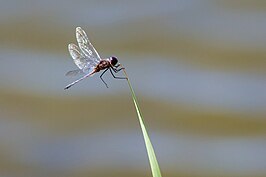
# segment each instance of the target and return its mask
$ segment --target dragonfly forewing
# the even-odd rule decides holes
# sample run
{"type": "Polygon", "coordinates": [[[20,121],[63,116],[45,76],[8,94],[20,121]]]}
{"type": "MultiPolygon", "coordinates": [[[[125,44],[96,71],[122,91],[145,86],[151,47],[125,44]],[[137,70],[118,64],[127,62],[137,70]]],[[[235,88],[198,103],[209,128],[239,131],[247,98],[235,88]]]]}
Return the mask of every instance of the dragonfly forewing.
{"type": "Polygon", "coordinates": [[[82,53],[84,54],[87,59],[91,61],[91,63],[95,65],[96,66],[100,61],[101,60],[100,56],[89,40],[85,32],[81,27],[77,27],[76,30],[76,35],[77,41],[82,53]]]}

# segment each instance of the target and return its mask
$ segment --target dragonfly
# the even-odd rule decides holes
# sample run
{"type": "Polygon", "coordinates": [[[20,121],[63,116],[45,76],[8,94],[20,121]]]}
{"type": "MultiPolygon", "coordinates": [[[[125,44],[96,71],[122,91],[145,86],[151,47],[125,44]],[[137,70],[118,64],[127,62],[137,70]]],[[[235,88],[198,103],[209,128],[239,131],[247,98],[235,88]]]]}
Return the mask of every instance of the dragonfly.
{"type": "Polygon", "coordinates": [[[113,56],[111,56],[107,58],[101,58],[100,56],[89,40],[85,32],[81,27],[77,27],[76,30],[76,37],[78,45],[72,43],[68,45],[68,49],[71,56],[74,62],[77,66],[78,68],[77,70],[73,70],[66,73],[66,76],[74,76],[79,74],[83,74],[84,76],[67,85],[64,89],[68,89],[79,82],[88,77],[92,76],[96,73],[101,71],[104,70],[100,76],[100,78],[103,82],[107,88],[109,88],[108,87],[107,83],[103,80],[102,76],[109,70],[112,76],[116,79],[128,79],[125,77],[118,77],[113,73],[117,73],[123,69],[124,69],[118,61],[117,57],[113,56]]]}

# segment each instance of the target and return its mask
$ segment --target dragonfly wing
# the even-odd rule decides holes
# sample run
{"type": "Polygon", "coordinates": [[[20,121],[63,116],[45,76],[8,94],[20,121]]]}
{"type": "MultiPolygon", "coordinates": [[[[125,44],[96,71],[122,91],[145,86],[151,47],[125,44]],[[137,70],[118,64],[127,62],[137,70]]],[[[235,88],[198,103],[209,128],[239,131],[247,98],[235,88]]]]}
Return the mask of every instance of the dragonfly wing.
{"type": "Polygon", "coordinates": [[[69,52],[71,56],[72,57],[74,62],[82,72],[87,73],[93,70],[95,66],[94,62],[86,57],[84,55],[80,50],[78,46],[74,44],[69,44],[68,46],[69,52]]]}
{"type": "Polygon", "coordinates": [[[84,72],[82,70],[78,69],[76,70],[69,71],[64,75],[69,76],[74,76],[82,74],[84,74],[84,72]]]}
{"type": "Polygon", "coordinates": [[[95,66],[99,63],[101,59],[100,56],[89,40],[85,32],[81,27],[77,27],[76,30],[76,36],[78,44],[84,56],[88,61],[95,66]]]}

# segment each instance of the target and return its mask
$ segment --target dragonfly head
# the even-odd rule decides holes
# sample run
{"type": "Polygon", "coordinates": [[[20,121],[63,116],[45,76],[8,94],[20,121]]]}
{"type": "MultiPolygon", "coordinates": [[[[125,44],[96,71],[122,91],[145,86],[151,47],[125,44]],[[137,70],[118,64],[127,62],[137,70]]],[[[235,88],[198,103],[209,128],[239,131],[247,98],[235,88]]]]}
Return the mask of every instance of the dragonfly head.
{"type": "Polygon", "coordinates": [[[114,56],[111,56],[109,59],[112,65],[114,66],[118,63],[118,59],[114,56]]]}

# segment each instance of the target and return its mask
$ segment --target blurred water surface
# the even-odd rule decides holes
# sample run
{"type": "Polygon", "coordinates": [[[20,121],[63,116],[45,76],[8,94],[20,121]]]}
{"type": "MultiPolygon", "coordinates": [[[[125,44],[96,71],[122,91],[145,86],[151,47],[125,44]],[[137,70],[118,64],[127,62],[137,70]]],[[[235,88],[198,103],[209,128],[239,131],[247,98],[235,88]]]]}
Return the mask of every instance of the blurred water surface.
{"type": "Polygon", "coordinates": [[[164,176],[266,176],[266,169],[266,49],[266,4],[262,1],[216,1],[200,0],[178,1],[174,0],[164,1],[41,1],[13,1],[1,2],[0,11],[0,156],[0,176],[151,176],[146,152],[126,82],[113,79],[108,72],[104,77],[110,88],[106,89],[98,76],[85,80],[69,90],[63,91],[64,86],[76,79],[63,76],[68,71],[76,68],[67,51],[67,44],[75,42],[75,27],[80,26],[84,29],[102,57],[116,55],[122,64],[126,67],[141,104],[145,120],[164,176]]]}

